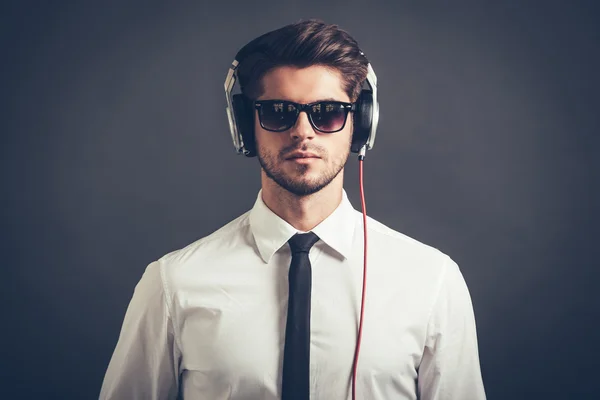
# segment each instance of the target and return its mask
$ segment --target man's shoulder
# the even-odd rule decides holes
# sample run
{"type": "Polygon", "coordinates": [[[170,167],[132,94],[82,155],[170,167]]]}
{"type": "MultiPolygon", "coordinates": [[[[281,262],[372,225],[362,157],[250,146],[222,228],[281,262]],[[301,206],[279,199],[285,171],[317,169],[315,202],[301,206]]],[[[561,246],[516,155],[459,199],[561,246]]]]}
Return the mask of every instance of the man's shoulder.
{"type": "Polygon", "coordinates": [[[444,262],[449,257],[437,248],[396,230],[373,218],[369,217],[367,221],[369,246],[376,246],[381,251],[393,252],[396,257],[404,257],[417,258],[429,262],[433,261],[444,262]]]}
{"type": "Polygon", "coordinates": [[[250,211],[248,211],[206,236],[200,238],[182,248],[170,252],[161,257],[159,261],[165,264],[176,264],[184,262],[194,258],[201,257],[213,256],[217,253],[223,253],[226,249],[223,247],[234,247],[245,241],[249,227],[249,220],[248,218],[250,211]]]}

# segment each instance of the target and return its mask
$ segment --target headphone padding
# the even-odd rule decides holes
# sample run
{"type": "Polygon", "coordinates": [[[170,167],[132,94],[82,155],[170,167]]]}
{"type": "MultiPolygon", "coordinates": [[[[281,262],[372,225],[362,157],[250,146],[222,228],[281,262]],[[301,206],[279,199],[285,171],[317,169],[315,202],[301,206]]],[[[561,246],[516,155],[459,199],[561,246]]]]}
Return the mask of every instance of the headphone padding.
{"type": "Polygon", "coordinates": [[[373,112],[373,95],[371,90],[363,89],[356,102],[356,109],[354,113],[354,129],[351,148],[352,152],[358,153],[363,146],[368,142],[372,124],[373,112]]]}
{"type": "Polygon", "coordinates": [[[254,119],[252,103],[247,97],[242,94],[236,94],[232,96],[232,104],[238,132],[242,139],[244,147],[246,151],[246,156],[251,157],[256,155],[254,132],[254,119]]]}

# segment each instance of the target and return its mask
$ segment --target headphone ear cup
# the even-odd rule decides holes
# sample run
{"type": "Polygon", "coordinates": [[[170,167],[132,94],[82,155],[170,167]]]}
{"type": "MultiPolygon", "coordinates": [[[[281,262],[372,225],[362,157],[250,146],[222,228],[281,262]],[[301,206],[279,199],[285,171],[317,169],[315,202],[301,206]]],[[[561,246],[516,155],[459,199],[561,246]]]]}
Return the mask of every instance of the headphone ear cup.
{"type": "Polygon", "coordinates": [[[356,102],[356,109],[354,112],[354,128],[351,147],[351,151],[357,154],[360,150],[368,141],[372,125],[373,113],[373,95],[371,90],[363,89],[356,102]]]}
{"type": "Polygon", "coordinates": [[[243,143],[245,151],[246,149],[245,156],[252,157],[256,155],[254,132],[254,111],[252,105],[252,101],[242,94],[236,94],[232,96],[232,105],[237,127],[238,133],[241,136],[243,143]]]}

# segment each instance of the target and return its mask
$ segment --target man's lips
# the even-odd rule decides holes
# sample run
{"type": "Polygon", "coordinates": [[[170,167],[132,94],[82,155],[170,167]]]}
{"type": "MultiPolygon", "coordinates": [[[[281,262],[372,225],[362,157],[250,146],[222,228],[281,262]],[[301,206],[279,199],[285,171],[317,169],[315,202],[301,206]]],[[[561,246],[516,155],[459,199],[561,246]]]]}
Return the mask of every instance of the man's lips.
{"type": "Polygon", "coordinates": [[[320,157],[313,153],[307,152],[294,152],[292,153],[286,157],[286,160],[301,159],[316,158],[320,158],[320,157]]]}

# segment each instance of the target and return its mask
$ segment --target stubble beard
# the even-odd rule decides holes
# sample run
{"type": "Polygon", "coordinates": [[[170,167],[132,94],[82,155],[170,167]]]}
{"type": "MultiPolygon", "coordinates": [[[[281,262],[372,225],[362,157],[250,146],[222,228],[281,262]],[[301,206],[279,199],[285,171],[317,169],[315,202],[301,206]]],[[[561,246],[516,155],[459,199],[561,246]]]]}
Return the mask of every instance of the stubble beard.
{"type": "MultiPolygon", "coordinates": [[[[302,197],[310,195],[318,192],[330,184],[339,174],[342,170],[349,156],[349,150],[336,162],[325,170],[319,177],[309,180],[303,178],[304,174],[312,167],[306,164],[297,164],[294,166],[296,174],[300,177],[291,176],[285,172],[282,166],[285,161],[285,154],[289,154],[292,150],[299,150],[306,151],[310,149],[305,146],[300,148],[286,149],[282,150],[278,155],[271,154],[259,145],[257,145],[257,155],[259,162],[267,177],[272,180],[281,187],[295,196],[302,197]]],[[[327,165],[329,156],[322,151],[317,153],[321,157],[323,162],[327,165]]]]}

